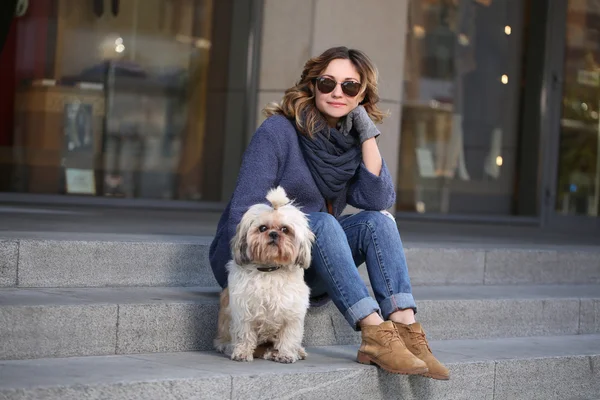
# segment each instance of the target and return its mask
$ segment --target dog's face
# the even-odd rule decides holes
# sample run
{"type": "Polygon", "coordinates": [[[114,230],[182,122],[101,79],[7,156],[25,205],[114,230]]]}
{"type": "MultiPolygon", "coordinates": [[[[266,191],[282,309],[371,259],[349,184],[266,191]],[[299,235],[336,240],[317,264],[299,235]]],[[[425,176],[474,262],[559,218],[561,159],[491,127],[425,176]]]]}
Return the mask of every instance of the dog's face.
{"type": "Polygon", "coordinates": [[[246,212],[237,228],[236,234],[233,240],[233,253],[235,261],[239,265],[255,264],[260,265],[298,265],[303,268],[308,268],[311,261],[311,247],[315,237],[309,228],[307,216],[291,204],[280,206],[276,209],[264,204],[258,204],[253,206],[246,212]]]}
{"type": "Polygon", "coordinates": [[[254,263],[261,264],[288,265],[294,263],[298,256],[299,248],[299,242],[296,237],[296,230],[293,223],[287,220],[281,212],[268,212],[262,214],[251,224],[251,228],[247,233],[248,249],[254,263]]]}

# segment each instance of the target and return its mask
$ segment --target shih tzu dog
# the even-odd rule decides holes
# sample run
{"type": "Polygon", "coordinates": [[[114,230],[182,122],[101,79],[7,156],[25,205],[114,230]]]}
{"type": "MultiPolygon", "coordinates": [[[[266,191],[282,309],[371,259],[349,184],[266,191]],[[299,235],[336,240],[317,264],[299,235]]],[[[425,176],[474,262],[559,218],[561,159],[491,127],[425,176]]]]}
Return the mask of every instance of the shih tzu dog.
{"type": "Polygon", "coordinates": [[[311,248],[315,235],[310,231],[307,216],[289,200],[283,188],[278,187],[269,191],[266,198],[271,205],[261,204],[253,205],[244,215],[232,240],[233,259],[227,264],[228,274],[228,286],[221,294],[217,337],[214,342],[216,350],[230,355],[231,359],[239,361],[252,361],[255,356],[288,364],[307,357],[302,344],[305,317],[309,304],[309,289],[304,280],[304,270],[311,264],[311,248]]]}

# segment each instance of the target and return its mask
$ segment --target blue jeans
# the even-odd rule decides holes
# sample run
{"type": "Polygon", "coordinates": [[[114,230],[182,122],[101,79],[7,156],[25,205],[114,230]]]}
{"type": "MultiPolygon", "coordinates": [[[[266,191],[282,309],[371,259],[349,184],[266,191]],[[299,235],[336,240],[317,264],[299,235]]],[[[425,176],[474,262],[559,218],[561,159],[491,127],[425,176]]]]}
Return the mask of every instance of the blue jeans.
{"type": "Polygon", "coordinates": [[[377,311],[385,321],[391,313],[399,310],[411,308],[416,312],[416,306],[413,296],[404,252],[401,240],[395,221],[391,218],[378,211],[363,211],[356,214],[343,216],[337,221],[332,215],[321,212],[309,214],[310,226],[317,238],[312,248],[312,266],[305,272],[305,279],[310,287],[312,297],[327,293],[352,327],[359,331],[359,321],[377,311]],[[357,267],[365,262],[376,301],[370,296],[367,288],[359,274],[357,267]]]}

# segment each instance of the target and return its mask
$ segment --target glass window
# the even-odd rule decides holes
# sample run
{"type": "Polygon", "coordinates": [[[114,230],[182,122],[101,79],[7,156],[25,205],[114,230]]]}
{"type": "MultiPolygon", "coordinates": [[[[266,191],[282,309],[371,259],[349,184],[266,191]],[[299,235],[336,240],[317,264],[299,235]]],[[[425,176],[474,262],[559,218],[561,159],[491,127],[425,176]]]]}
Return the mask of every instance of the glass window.
{"type": "Polygon", "coordinates": [[[567,24],[561,125],[559,147],[559,167],[557,187],[557,200],[556,209],[559,214],[568,215],[577,215],[598,216],[600,204],[600,157],[598,157],[600,142],[599,108],[600,102],[600,10],[588,1],[574,0],[568,2],[567,24]]]}
{"type": "Polygon", "coordinates": [[[225,126],[227,118],[245,119],[245,85],[250,2],[202,0],[57,0],[53,1],[30,1],[25,14],[13,20],[2,57],[11,66],[9,75],[1,77],[0,90],[5,101],[1,105],[3,114],[11,115],[11,121],[0,126],[1,191],[136,198],[194,200],[220,200],[223,174],[222,160],[226,158],[224,142],[234,137],[243,142],[243,126],[225,126]]]}
{"type": "Polygon", "coordinates": [[[513,213],[515,193],[514,189],[517,160],[520,84],[522,63],[521,50],[523,34],[524,1],[519,0],[416,0],[410,2],[406,47],[404,88],[398,182],[397,211],[426,213],[481,214],[509,215],[513,213]]]}

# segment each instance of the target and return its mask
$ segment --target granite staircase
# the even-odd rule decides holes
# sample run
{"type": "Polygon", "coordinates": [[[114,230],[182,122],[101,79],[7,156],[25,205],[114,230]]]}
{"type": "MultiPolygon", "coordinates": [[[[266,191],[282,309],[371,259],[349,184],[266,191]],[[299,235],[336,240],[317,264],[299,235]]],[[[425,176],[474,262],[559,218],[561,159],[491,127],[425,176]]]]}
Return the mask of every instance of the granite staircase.
{"type": "Polygon", "coordinates": [[[437,244],[405,243],[406,251],[420,319],[426,329],[433,352],[451,369],[451,381],[437,381],[418,376],[396,376],[354,361],[361,336],[351,330],[332,304],[310,310],[306,324],[305,344],[310,357],[289,366],[262,360],[238,364],[211,350],[211,342],[215,334],[219,292],[207,261],[209,238],[181,238],[176,236],[101,238],[70,234],[31,239],[14,234],[0,240],[0,400],[73,399],[378,399],[600,399],[600,248],[592,246],[495,245],[488,243],[437,244]]]}

